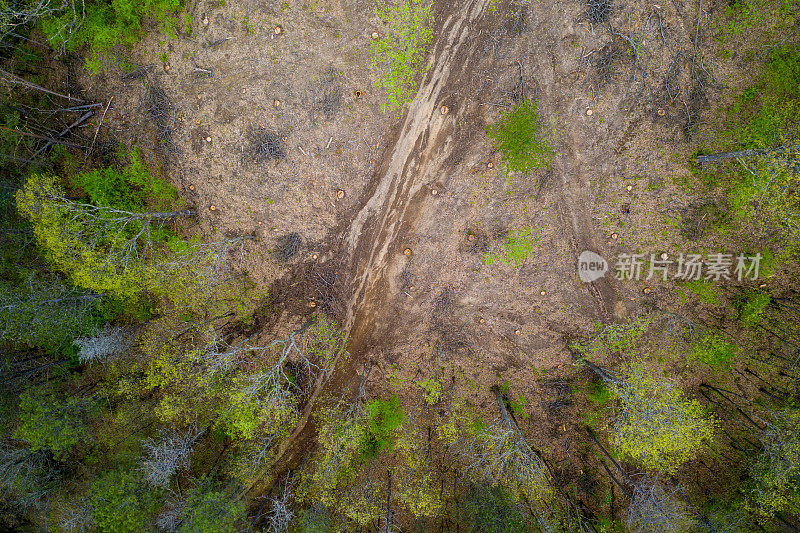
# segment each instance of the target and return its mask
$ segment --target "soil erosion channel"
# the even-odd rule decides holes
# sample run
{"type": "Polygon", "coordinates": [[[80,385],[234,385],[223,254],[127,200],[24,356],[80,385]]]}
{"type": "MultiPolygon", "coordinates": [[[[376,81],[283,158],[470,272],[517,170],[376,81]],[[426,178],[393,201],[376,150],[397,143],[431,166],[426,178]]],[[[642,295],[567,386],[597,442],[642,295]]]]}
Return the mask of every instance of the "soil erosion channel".
{"type": "MultiPolygon", "coordinates": [[[[428,209],[436,209],[435,184],[446,184],[455,167],[450,162],[450,155],[469,139],[459,138],[456,134],[463,115],[474,111],[466,105],[451,105],[446,114],[441,111],[442,96],[459,92],[457,87],[467,83],[467,74],[482,56],[476,23],[488,4],[488,0],[471,0],[450,14],[442,26],[430,57],[426,77],[410,105],[394,146],[377,172],[365,203],[354,218],[345,241],[345,257],[350,257],[351,291],[344,322],[344,330],[349,333],[353,353],[358,357],[381,339],[385,341],[390,330],[397,328],[395,312],[387,312],[386,299],[400,291],[397,280],[410,258],[403,253],[407,235],[412,234],[415,223],[428,209]]],[[[577,254],[584,248],[594,249],[596,241],[587,204],[580,191],[586,187],[575,168],[559,168],[563,176],[562,208],[570,222],[564,230],[577,254]]],[[[613,313],[615,298],[613,287],[603,279],[588,289],[596,300],[603,317],[608,318],[613,313]]],[[[565,167],[574,166],[573,162],[566,162],[565,167]]]]}

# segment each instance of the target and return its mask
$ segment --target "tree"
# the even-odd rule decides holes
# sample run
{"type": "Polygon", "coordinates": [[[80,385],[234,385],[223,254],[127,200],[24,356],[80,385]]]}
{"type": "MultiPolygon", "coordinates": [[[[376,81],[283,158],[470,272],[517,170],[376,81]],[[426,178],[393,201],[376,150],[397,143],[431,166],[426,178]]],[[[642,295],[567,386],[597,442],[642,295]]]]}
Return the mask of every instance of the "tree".
{"type": "Polygon", "coordinates": [[[137,212],[76,202],[67,198],[52,176],[33,174],[17,194],[17,207],[21,214],[30,220],[39,243],[45,251],[48,259],[58,268],[71,276],[76,285],[98,293],[112,292],[122,298],[134,298],[147,288],[147,282],[152,278],[159,254],[154,245],[156,241],[154,233],[162,228],[164,223],[180,218],[195,215],[193,210],[161,212],[137,212]]]}
{"type": "Polygon", "coordinates": [[[660,480],[658,475],[644,474],[629,475],[605,447],[601,444],[592,430],[587,427],[589,435],[622,476],[622,482],[616,477],[604,462],[602,463],[609,476],[622,490],[628,498],[629,504],[626,510],[627,520],[627,530],[636,533],[675,533],[700,530],[715,533],[725,531],[740,531],[737,527],[738,519],[734,514],[715,516],[713,522],[687,502],[684,496],[677,487],[672,487],[660,480]]]}
{"type": "Polygon", "coordinates": [[[463,510],[472,526],[471,531],[491,533],[527,533],[531,531],[524,507],[521,503],[517,502],[501,487],[488,487],[484,485],[472,485],[467,499],[464,503],[463,510]]]}
{"type": "Polygon", "coordinates": [[[161,497],[160,491],[154,489],[147,484],[132,470],[112,470],[99,475],[91,484],[90,491],[90,500],[93,510],[93,516],[99,531],[103,533],[137,533],[147,530],[156,511],[160,505],[161,497]]]}
{"type": "Polygon", "coordinates": [[[40,506],[46,496],[56,489],[60,476],[57,466],[52,459],[52,455],[45,450],[32,451],[28,448],[16,447],[6,442],[0,442],[0,493],[6,501],[12,502],[22,510],[40,506]]]}
{"type": "Polygon", "coordinates": [[[162,429],[158,437],[145,440],[143,446],[145,453],[140,462],[140,466],[148,483],[159,488],[165,488],[169,483],[172,477],[176,472],[189,466],[189,459],[196,441],[202,433],[194,429],[184,432],[162,429]]]}
{"type": "Polygon", "coordinates": [[[415,518],[438,516],[442,510],[445,489],[439,483],[431,463],[430,442],[419,429],[419,424],[405,429],[397,439],[396,447],[399,465],[393,469],[393,479],[398,500],[415,518]]]}
{"type": "Polygon", "coordinates": [[[201,479],[195,488],[187,495],[186,503],[181,512],[181,518],[178,531],[182,533],[234,533],[241,531],[240,522],[246,517],[246,509],[245,502],[241,499],[221,491],[213,490],[206,479],[201,479]]]}
{"type": "Polygon", "coordinates": [[[92,514],[93,510],[89,502],[82,494],[59,505],[55,517],[58,530],[67,533],[82,533],[92,531],[96,525],[92,514]]]}
{"type": "Polygon", "coordinates": [[[366,438],[363,444],[365,448],[364,453],[372,457],[376,456],[384,449],[392,449],[394,442],[394,433],[403,425],[405,418],[398,395],[393,395],[387,400],[377,399],[369,402],[366,406],[367,426],[366,438]]]}
{"type": "Polygon", "coordinates": [[[698,525],[697,515],[683,499],[676,496],[678,490],[668,488],[655,476],[643,476],[640,480],[634,483],[626,513],[627,517],[626,523],[627,529],[630,533],[679,533],[695,530],[698,525]]]}
{"type": "Polygon", "coordinates": [[[758,458],[751,468],[753,484],[748,505],[757,515],[763,518],[773,517],[782,513],[797,515],[797,511],[800,507],[800,408],[786,408],[779,411],[770,412],[766,418],[766,428],[758,434],[762,445],[762,450],[758,458]]]}
{"type": "Polygon", "coordinates": [[[91,54],[86,63],[86,67],[95,73],[106,64],[109,50],[119,45],[131,46],[137,42],[142,34],[142,19],[147,16],[158,23],[164,30],[174,34],[176,22],[176,14],[182,7],[181,0],[117,0],[109,5],[103,2],[91,2],[83,0],[79,3],[70,1],[61,4],[61,9],[40,20],[39,25],[53,47],[61,52],[74,52],[83,46],[88,45],[91,54]]]}
{"type": "Polygon", "coordinates": [[[85,419],[94,402],[90,399],[73,397],[61,398],[53,393],[31,389],[21,394],[19,410],[21,423],[14,432],[14,436],[29,443],[31,451],[48,450],[58,457],[62,457],[69,453],[77,444],[88,439],[89,434],[85,419]]]}
{"type": "Polygon", "coordinates": [[[37,275],[30,271],[21,283],[5,284],[0,285],[0,335],[4,339],[33,346],[41,346],[51,351],[56,349],[73,336],[89,328],[93,322],[93,312],[101,300],[100,295],[71,287],[53,275],[37,275]]]}
{"type": "Polygon", "coordinates": [[[361,398],[349,406],[345,406],[341,402],[320,408],[315,415],[318,429],[317,442],[318,447],[308,469],[303,474],[303,493],[308,495],[311,500],[325,507],[336,507],[342,500],[346,485],[355,478],[359,469],[364,450],[364,443],[367,437],[367,422],[361,398]]]}
{"type": "Polygon", "coordinates": [[[657,377],[641,359],[625,365],[620,376],[599,367],[585,359],[584,363],[599,375],[619,402],[612,433],[612,439],[615,449],[623,456],[643,466],[661,472],[672,473],[682,464],[696,457],[704,442],[712,440],[717,426],[717,420],[706,413],[701,404],[695,400],[686,398],[685,394],[671,381],[657,377]]]}
{"type": "Polygon", "coordinates": [[[365,387],[371,368],[365,368],[355,400],[346,399],[346,393],[337,401],[327,403],[316,411],[317,433],[317,449],[311,461],[302,473],[302,478],[298,491],[300,500],[336,510],[348,520],[363,526],[373,521],[380,522],[384,517],[385,503],[389,497],[384,489],[383,481],[375,468],[377,456],[381,451],[393,448],[396,431],[405,418],[397,398],[386,401],[378,400],[366,404],[365,387]]]}
{"type": "Polygon", "coordinates": [[[500,417],[491,424],[468,434],[454,444],[452,449],[464,464],[465,471],[475,479],[494,487],[500,486],[509,492],[515,499],[527,501],[542,518],[550,515],[551,505],[555,493],[548,470],[538,453],[534,451],[509,414],[499,388],[495,387],[494,391],[500,410],[500,417]]]}

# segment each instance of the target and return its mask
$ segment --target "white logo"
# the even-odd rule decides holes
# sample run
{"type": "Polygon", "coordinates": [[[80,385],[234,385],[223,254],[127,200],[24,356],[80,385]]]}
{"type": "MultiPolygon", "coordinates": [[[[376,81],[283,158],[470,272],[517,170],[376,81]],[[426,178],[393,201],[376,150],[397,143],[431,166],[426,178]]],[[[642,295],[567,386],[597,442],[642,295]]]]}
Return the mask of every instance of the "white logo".
{"type": "Polygon", "coordinates": [[[608,269],[608,263],[602,256],[590,251],[584,251],[579,255],[577,264],[579,277],[582,282],[587,283],[592,282],[604,276],[608,269]]]}

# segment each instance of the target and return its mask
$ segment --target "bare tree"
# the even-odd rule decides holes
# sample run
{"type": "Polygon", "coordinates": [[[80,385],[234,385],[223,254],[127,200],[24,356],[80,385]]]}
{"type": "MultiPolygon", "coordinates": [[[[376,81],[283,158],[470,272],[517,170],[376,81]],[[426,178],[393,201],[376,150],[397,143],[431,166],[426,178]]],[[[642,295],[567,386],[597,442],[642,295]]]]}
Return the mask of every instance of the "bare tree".
{"type": "Polygon", "coordinates": [[[195,442],[202,433],[194,428],[184,432],[180,432],[173,430],[162,430],[157,438],[148,439],[143,442],[145,453],[141,460],[140,465],[147,481],[155,487],[167,487],[172,477],[177,471],[188,467],[189,461],[195,442]]]}
{"type": "Polygon", "coordinates": [[[0,492],[8,501],[12,501],[23,510],[40,506],[43,502],[44,498],[56,488],[55,483],[58,479],[57,471],[47,451],[41,450],[32,452],[27,449],[15,447],[5,443],[0,443],[0,492]]]}
{"type": "Polygon", "coordinates": [[[501,391],[496,387],[493,388],[500,410],[500,417],[483,430],[474,435],[470,435],[455,442],[452,447],[456,455],[461,458],[465,465],[465,470],[476,478],[491,485],[502,485],[518,497],[526,499],[537,511],[540,519],[545,521],[551,507],[550,503],[554,495],[554,489],[548,469],[537,452],[531,447],[508,412],[501,391]]]}
{"type": "Polygon", "coordinates": [[[294,515],[293,504],[293,489],[287,473],[287,478],[284,484],[284,487],[280,494],[272,499],[271,510],[268,517],[268,531],[271,533],[284,533],[288,531],[290,523],[294,515]]]}
{"type": "Polygon", "coordinates": [[[633,483],[630,500],[627,510],[627,518],[626,522],[627,530],[632,533],[677,533],[694,530],[698,525],[697,513],[681,497],[677,488],[670,488],[663,484],[657,476],[645,475],[639,480],[633,483]]]}
{"type": "Polygon", "coordinates": [[[176,531],[180,524],[182,515],[187,504],[184,498],[172,491],[170,495],[167,499],[167,503],[166,507],[158,516],[155,521],[156,527],[161,531],[168,532],[172,532],[176,531]]]}
{"type": "Polygon", "coordinates": [[[58,512],[58,524],[60,529],[68,533],[79,533],[88,532],[94,530],[95,524],[93,514],[93,509],[89,501],[84,498],[79,499],[67,502],[59,507],[58,512]]]}
{"type": "Polygon", "coordinates": [[[75,339],[74,344],[78,346],[80,350],[78,354],[79,360],[83,363],[88,363],[106,360],[125,354],[130,350],[134,342],[134,336],[129,329],[118,326],[112,326],[108,324],[93,337],[83,337],[75,339]]]}

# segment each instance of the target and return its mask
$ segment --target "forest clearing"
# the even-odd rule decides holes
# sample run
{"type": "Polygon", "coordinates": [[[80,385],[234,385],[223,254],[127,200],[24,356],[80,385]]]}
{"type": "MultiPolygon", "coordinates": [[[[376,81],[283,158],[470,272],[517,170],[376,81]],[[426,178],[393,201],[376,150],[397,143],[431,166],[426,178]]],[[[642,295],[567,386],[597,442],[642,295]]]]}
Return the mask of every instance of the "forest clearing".
{"type": "Polygon", "coordinates": [[[566,0],[0,0],[0,190],[2,221],[0,404],[0,531],[109,532],[800,532],[800,98],[800,2],[793,0],[566,0]]]}

